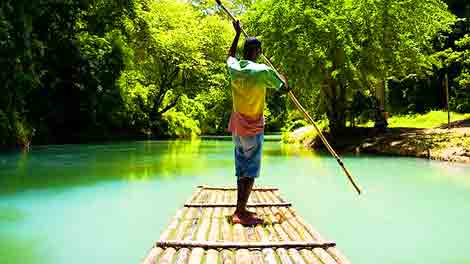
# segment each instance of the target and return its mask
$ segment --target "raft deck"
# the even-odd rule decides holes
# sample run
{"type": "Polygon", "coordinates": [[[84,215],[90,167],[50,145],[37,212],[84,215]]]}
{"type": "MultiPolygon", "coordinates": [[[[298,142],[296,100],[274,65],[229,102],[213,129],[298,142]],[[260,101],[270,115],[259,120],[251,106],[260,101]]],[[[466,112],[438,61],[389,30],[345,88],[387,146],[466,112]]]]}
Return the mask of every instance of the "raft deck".
{"type": "Polygon", "coordinates": [[[298,215],[290,204],[281,197],[277,188],[266,188],[254,187],[248,203],[249,208],[265,220],[265,224],[249,227],[245,227],[239,224],[232,225],[228,219],[233,212],[236,204],[236,189],[229,187],[215,187],[199,186],[197,190],[186,203],[184,207],[179,210],[168,227],[162,234],[142,263],[146,264],[163,263],[193,264],[198,263],[296,263],[319,264],[349,264],[350,262],[338,251],[334,242],[327,241],[298,215]]]}

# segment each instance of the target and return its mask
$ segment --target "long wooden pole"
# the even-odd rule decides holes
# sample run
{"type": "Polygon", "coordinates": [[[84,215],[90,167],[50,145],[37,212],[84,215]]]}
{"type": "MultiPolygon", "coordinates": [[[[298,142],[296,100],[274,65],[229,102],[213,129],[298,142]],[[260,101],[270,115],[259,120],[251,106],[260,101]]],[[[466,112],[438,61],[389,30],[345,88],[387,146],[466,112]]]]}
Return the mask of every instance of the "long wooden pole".
{"type": "MultiPolygon", "coordinates": [[[[357,184],[354,180],[353,177],[349,171],[345,166],[343,162],[339,156],[331,146],[313,119],[301,104],[295,96],[292,91],[288,92],[289,97],[296,106],[298,110],[302,112],[305,117],[314,127],[323,143],[327,149],[336,160],[343,170],[348,179],[351,183],[359,195],[361,194],[361,190],[357,184]]],[[[284,80],[269,59],[262,53],[261,56],[267,63],[276,73],[280,80],[284,80]]],[[[233,21],[237,21],[231,12],[222,4],[220,0],[216,0],[217,4],[226,12],[233,21]]],[[[248,38],[248,33],[241,27],[242,33],[248,38]]]]}

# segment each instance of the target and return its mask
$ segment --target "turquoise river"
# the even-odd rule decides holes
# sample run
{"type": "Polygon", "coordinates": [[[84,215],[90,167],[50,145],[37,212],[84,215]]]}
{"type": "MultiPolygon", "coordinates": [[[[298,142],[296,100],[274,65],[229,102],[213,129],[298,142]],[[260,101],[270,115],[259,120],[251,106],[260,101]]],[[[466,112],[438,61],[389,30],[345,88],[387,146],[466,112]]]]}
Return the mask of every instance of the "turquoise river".
{"type": "MultiPolygon", "coordinates": [[[[232,142],[208,140],[204,141],[146,141],[106,144],[85,145],[39,146],[26,153],[20,152],[0,154],[0,264],[17,264],[107,263],[120,264],[139,263],[172,217],[199,184],[228,185],[234,183],[232,142]]],[[[470,166],[410,158],[369,156],[365,155],[344,157],[344,161],[365,190],[364,195],[357,196],[333,158],[322,154],[315,154],[300,147],[286,146],[276,142],[266,142],[259,184],[279,187],[283,196],[291,202],[302,216],[328,239],[336,241],[339,249],[355,264],[470,264],[470,166]]]]}

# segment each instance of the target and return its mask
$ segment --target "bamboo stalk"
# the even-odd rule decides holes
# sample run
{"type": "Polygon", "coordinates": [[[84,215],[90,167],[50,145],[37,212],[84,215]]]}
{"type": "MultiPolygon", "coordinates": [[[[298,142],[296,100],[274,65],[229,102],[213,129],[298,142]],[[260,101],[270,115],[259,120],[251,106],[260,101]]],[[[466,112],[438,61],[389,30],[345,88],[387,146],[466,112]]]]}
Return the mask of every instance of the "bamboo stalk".
{"type": "MultiPolygon", "coordinates": [[[[274,250],[271,248],[265,248],[267,249],[263,249],[262,252],[264,256],[264,263],[273,264],[277,263],[277,262],[274,250]]],[[[260,240],[263,242],[269,241],[269,235],[268,237],[262,227],[258,225],[258,226],[255,227],[256,231],[260,237],[260,240]]]]}
{"type": "MultiPolygon", "coordinates": [[[[185,213],[186,214],[180,215],[177,214],[176,218],[179,218],[180,222],[179,220],[175,233],[175,239],[179,240],[184,238],[184,235],[188,228],[188,226],[191,222],[189,221],[194,219],[192,218],[196,215],[197,211],[195,208],[185,208],[183,209],[187,209],[185,213]]],[[[198,200],[202,193],[202,190],[198,190],[198,191],[194,193],[192,197],[188,199],[187,203],[194,202],[198,200]]]]}
{"type": "Polygon", "coordinates": [[[231,264],[235,263],[234,258],[234,253],[232,251],[228,250],[223,250],[221,253],[221,263],[224,264],[231,264]]]}
{"type": "MultiPolygon", "coordinates": [[[[288,218],[291,223],[293,222],[303,230],[301,231],[298,230],[301,235],[307,236],[307,239],[312,239],[319,242],[324,242],[325,240],[318,231],[317,231],[310,225],[305,222],[302,217],[296,214],[294,208],[285,208],[280,210],[286,210],[290,215],[288,218]]],[[[326,249],[326,250],[331,258],[333,258],[336,263],[343,264],[350,264],[350,262],[336,247],[333,247],[326,249]]],[[[268,195],[275,197],[275,201],[282,202],[284,201],[280,196],[278,191],[274,191],[272,192],[267,192],[267,196],[268,195]]],[[[316,250],[314,251],[329,260],[323,259],[321,261],[330,261],[330,258],[326,257],[322,250],[316,250]]]]}
{"type": "MultiPolygon", "coordinates": [[[[207,190],[219,190],[223,191],[228,190],[236,191],[238,189],[235,187],[217,187],[213,186],[199,185],[198,188],[201,188],[207,190]]],[[[280,189],[273,187],[253,187],[252,191],[276,191],[280,189]]]]}
{"type": "MultiPolygon", "coordinates": [[[[199,216],[200,210],[199,212],[197,208],[190,208],[184,219],[180,225],[177,231],[176,235],[177,239],[191,239],[192,233],[191,227],[192,227],[196,224],[197,224],[198,219],[196,218],[199,216]]],[[[198,190],[198,195],[192,199],[189,203],[193,202],[197,202],[202,201],[200,200],[204,198],[204,192],[201,188],[201,190],[198,190]]]]}
{"type": "Polygon", "coordinates": [[[234,227],[233,242],[228,243],[229,248],[233,248],[238,250],[235,251],[235,263],[240,264],[247,264],[251,263],[250,251],[249,253],[248,249],[246,249],[250,247],[240,247],[240,245],[249,245],[245,242],[247,241],[245,236],[244,227],[240,224],[235,224],[234,227]],[[230,245],[236,246],[234,247],[230,247],[230,245]]]}
{"type": "MultiPolygon", "coordinates": [[[[245,227],[245,236],[248,242],[262,242],[259,240],[261,240],[258,234],[255,227],[245,227]]],[[[261,250],[257,249],[250,251],[251,261],[253,263],[263,263],[263,254],[261,250]]]]}
{"type": "MultiPolygon", "coordinates": [[[[231,241],[233,240],[233,236],[232,225],[226,220],[228,219],[222,219],[222,239],[226,241],[231,241]]],[[[232,264],[235,262],[234,259],[234,255],[233,251],[227,249],[223,250],[222,250],[220,255],[221,257],[221,263],[224,264],[232,264]]],[[[223,201],[226,202],[230,202],[232,198],[231,197],[233,193],[232,191],[225,190],[223,193],[223,201]]],[[[223,212],[223,215],[226,217],[230,216],[232,213],[230,208],[222,208],[223,212]]]]}
{"type": "Polygon", "coordinates": [[[158,261],[158,263],[163,264],[168,264],[172,263],[173,259],[175,258],[176,250],[175,248],[171,247],[172,248],[167,248],[162,256],[158,261]]]}
{"type": "MultiPolygon", "coordinates": [[[[208,241],[214,242],[217,241],[220,235],[220,221],[222,217],[222,208],[215,208],[213,212],[213,215],[211,221],[210,229],[208,237],[208,241]]],[[[219,252],[217,250],[213,249],[209,249],[206,253],[206,263],[218,263],[219,256],[219,252]]],[[[223,202],[224,197],[223,196],[223,192],[216,190],[215,189],[215,194],[216,198],[215,202],[223,202]]]]}
{"type": "Polygon", "coordinates": [[[323,264],[323,262],[319,259],[318,258],[311,250],[305,250],[305,249],[300,251],[301,254],[307,262],[307,263],[312,264],[323,264]]]}
{"type": "MultiPolygon", "coordinates": [[[[311,240],[311,237],[306,237],[301,234],[308,232],[299,225],[295,223],[295,215],[289,213],[288,208],[273,208],[283,218],[280,225],[285,232],[285,235],[289,236],[293,240],[311,240]]],[[[324,263],[331,263],[331,258],[325,255],[324,249],[315,249],[311,250],[301,249],[299,253],[299,251],[288,250],[291,256],[295,261],[299,261],[303,258],[307,263],[317,264],[324,263]],[[319,253],[322,257],[321,258],[314,254],[315,251],[319,251],[323,251],[319,253]]],[[[283,201],[279,195],[275,195],[271,192],[266,192],[265,195],[274,201],[283,201]]]]}
{"type": "MultiPolygon", "coordinates": [[[[302,235],[307,239],[313,239],[318,242],[322,242],[324,241],[319,241],[315,239],[309,233],[306,229],[297,222],[295,218],[291,218],[290,217],[292,216],[290,215],[286,212],[285,214],[287,218],[288,216],[290,219],[285,222],[283,224],[289,223],[293,229],[295,229],[298,233],[298,235],[302,235]]],[[[316,257],[320,260],[321,260],[321,263],[330,264],[337,264],[336,259],[325,251],[326,248],[316,248],[312,250],[312,251],[316,257]]]]}
{"type": "MultiPolygon", "coordinates": [[[[332,257],[327,254],[323,249],[313,249],[312,251],[318,259],[320,259],[322,263],[329,264],[337,263],[333,261],[332,257]]],[[[300,231],[298,235],[300,236],[300,233],[304,233],[304,237],[307,232],[307,239],[312,239],[312,237],[308,237],[308,232],[304,229],[303,231],[301,227],[301,226],[292,221],[292,214],[288,215],[286,211],[284,212],[280,212],[286,219],[290,219],[288,220],[283,222],[285,228],[286,226],[286,222],[289,223],[294,223],[292,228],[293,228],[300,231]]],[[[265,195],[275,201],[279,201],[283,199],[278,195],[274,195],[274,193],[270,192],[266,193],[265,194],[265,195]]],[[[297,236],[292,231],[291,236],[297,236]]]]}
{"type": "MultiPolygon", "coordinates": [[[[160,239],[160,240],[164,240],[169,238],[169,237],[173,232],[173,231],[177,230],[179,224],[180,224],[179,220],[180,218],[188,213],[188,208],[184,208],[177,211],[176,215],[173,219],[168,228],[161,234],[160,239]]],[[[155,247],[151,249],[151,250],[145,259],[143,260],[142,264],[152,264],[156,262],[158,257],[162,254],[164,250],[161,248],[155,247]]],[[[188,200],[187,202],[191,202],[196,200],[201,193],[203,191],[199,190],[195,192],[194,192],[188,200]]]]}
{"type": "Polygon", "coordinates": [[[202,260],[204,253],[204,249],[199,247],[194,249],[191,252],[191,254],[188,261],[188,264],[199,264],[203,261],[202,260]]]}
{"type": "MultiPolygon", "coordinates": [[[[200,208],[190,208],[194,210],[190,211],[192,214],[192,220],[190,221],[190,225],[188,229],[186,231],[184,236],[184,240],[192,240],[195,235],[199,222],[199,217],[201,217],[203,213],[202,209],[200,208]]],[[[208,199],[208,193],[204,191],[200,194],[201,198],[197,200],[198,202],[203,203],[208,199]]]]}
{"type": "Polygon", "coordinates": [[[259,250],[255,250],[250,252],[251,258],[251,263],[255,263],[253,264],[260,263],[265,263],[263,256],[263,253],[259,250]]]}
{"type": "MultiPolygon", "coordinates": [[[[209,229],[210,221],[214,208],[203,208],[201,213],[203,217],[197,229],[195,236],[196,241],[206,241],[209,229]]],[[[193,248],[190,255],[189,259],[188,264],[200,264],[205,252],[203,247],[200,247],[193,243],[196,246],[188,246],[188,248],[193,248]]],[[[207,201],[211,203],[215,202],[217,198],[215,191],[206,190],[205,192],[207,201]]],[[[187,241],[192,243],[194,241],[187,241]]]]}
{"type": "MultiPolygon", "coordinates": [[[[301,240],[297,240],[297,241],[288,235],[283,227],[283,224],[278,221],[278,222],[273,225],[273,227],[279,238],[284,241],[294,241],[296,242],[301,240]]],[[[286,258],[285,262],[289,263],[292,259],[295,263],[299,263],[303,264],[305,263],[302,258],[297,249],[296,249],[291,248],[286,251],[281,253],[287,255],[291,258],[288,261],[286,258]]],[[[267,201],[274,202],[275,200],[271,197],[266,194],[268,193],[262,193],[261,196],[267,201]]],[[[274,207],[271,207],[267,209],[270,210],[273,215],[277,215],[280,212],[278,208],[274,207]]]]}
{"type": "MultiPolygon", "coordinates": [[[[209,207],[236,207],[236,203],[188,203],[183,206],[188,207],[198,207],[202,208],[209,207]]],[[[248,202],[247,207],[272,207],[276,206],[281,207],[285,207],[292,206],[292,204],[290,203],[249,203],[248,202]]]]}
{"type": "MultiPolygon", "coordinates": [[[[271,248],[267,248],[262,250],[262,251],[264,258],[264,263],[271,264],[276,264],[277,262],[276,255],[275,251],[271,248]]],[[[262,226],[258,225],[254,228],[261,242],[266,242],[270,241],[270,237],[269,236],[262,226]]],[[[256,208],[256,212],[258,216],[265,215],[264,208],[256,208]]],[[[255,202],[259,202],[261,201],[259,197],[259,192],[255,192],[254,194],[253,192],[254,200],[255,202]]]]}
{"type": "MultiPolygon", "coordinates": [[[[288,253],[287,252],[286,248],[290,248],[288,247],[283,246],[283,247],[276,248],[276,252],[280,258],[282,264],[288,264],[292,263],[292,260],[290,258],[288,253]]],[[[273,226],[268,226],[267,229],[270,230],[271,233],[277,233],[273,226]]],[[[281,243],[287,243],[285,242],[278,242],[281,243]]]]}
{"type": "MultiPolygon", "coordinates": [[[[199,229],[196,236],[196,240],[203,240],[207,239],[208,234],[212,216],[213,216],[214,208],[204,208],[203,211],[203,215],[201,223],[199,227],[199,229]]],[[[208,195],[208,202],[211,203],[215,203],[217,200],[217,195],[216,191],[211,191],[208,195]]]]}
{"type": "MultiPolygon", "coordinates": [[[[290,222],[282,219],[281,218],[279,226],[278,224],[279,228],[275,229],[278,233],[281,238],[285,240],[298,241],[302,241],[303,239],[290,224],[290,222]]],[[[308,251],[305,249],[300,249],[300,251],[296,249],[289,249],[288,252],[290,256],[295,263],[308,263],[313,262],[308,260],[306,261],[303,256],[302,251],[308,251]]],[[[279,214],[285,217],[283,210],[287,210],[284,208],[272,208],[272,210],[275,214],[279,214]]],[[[278,202],[277,198],[273,195],[269,195],[270,191],[263,194],[271,199],[271,201],[278,202]]]]}
{"type": "MultiPolygon", "coordinates": [[[[306,119],[310,121],[310,122],[314,127],[317,133],[327,149],[330,153],[336,160],[344,172],[350,182],[359,195],[361,194],[361,190],[357,184],[354,180],[351,174],[347,168],[345,166],[343,162],[339,156],[331,146],[321,131],[318,127],[313,119],[303,107],[295,96],[292,92],[293,91],[289,91],[288,95],[296,106],[304,115],[306,119]]],[[[263,59],[264,57],[269,63],[274,68],[268,59],[263,55],[263,59]]]]}
{"type": "Polygon", "coordinates": [[[187,263],[191,252],[190,249],[186,248],[183,248],[179,250],[179,253],[177,258],[175,262],[175,264],[183,264],[187,263]]]}
{"type": "MultiPolygon", "coordinates": [[[[221,220],[223,217],[223,213],[222,208],[218,207],[214,209],[213,214],[211,220],[211,225],[208,237],[208,241],[215,241],[219,240],[220,232],[220,226],[221,220]]],[[[223,196],[223,192],[217,190],[216,195],[216,202],[223,202],[224,197],[223,196]]]]}
{"type": "MultiPolygon", "coordinates": [[[[271,238],[274,239],[280,243],[286,242],[280,237],[280,236],[275,227],[276,225],[277,220],[271,208],[266,207],[264,209],[267,215],[269,215],[273,224],[266,227],[266,229],[269,233],[271,238]]],[[[281,263],[285,264],[289,264],[293,263],[285,247],[282,248],[276,248],[276,252],[279,257],[281,263]]],[[[263,202],[269,203],[273,202],[264,194],[266,193],[260,193],[258,195],[259,199],[263,202]]]]}

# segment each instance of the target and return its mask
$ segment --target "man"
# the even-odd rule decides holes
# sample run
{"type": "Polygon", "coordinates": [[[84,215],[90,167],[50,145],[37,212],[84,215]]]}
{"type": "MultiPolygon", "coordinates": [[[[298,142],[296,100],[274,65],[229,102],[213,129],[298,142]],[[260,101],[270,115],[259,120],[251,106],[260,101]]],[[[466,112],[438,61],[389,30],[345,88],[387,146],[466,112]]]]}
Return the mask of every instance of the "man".
{"type": "Polygon", "coordinates": [[[259,177],[261,158],[261,154],[264,135],[264,118],[263,113],[265,102],[266,88],[274,88],[278,90],[282,88],[287,82],[278,78],[274,70],[264,64],[259,64],[255,62],[261,53],[261,42],[255,38],[251,37],[247,38],[244,45],[243,55],[243,59],[239,61],[235,57],[237,46],[241,31],[239,21],[233,23],[236,34],[229,52],[229,56],[227,62],[231,81],[233,101],[233,110],[230,120],[228,130],[232,133],[235,146],[235,164],[237,180],[237,206],[232,218],[233,223],[239,223],[243,225],[252,225],[261,224],[263,221],[257,217],[256,213],[247,210],[246,205],[254,183],[255,178],[259,177]]]}

